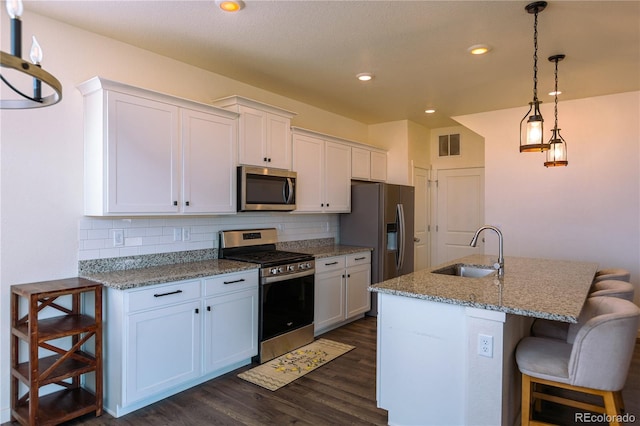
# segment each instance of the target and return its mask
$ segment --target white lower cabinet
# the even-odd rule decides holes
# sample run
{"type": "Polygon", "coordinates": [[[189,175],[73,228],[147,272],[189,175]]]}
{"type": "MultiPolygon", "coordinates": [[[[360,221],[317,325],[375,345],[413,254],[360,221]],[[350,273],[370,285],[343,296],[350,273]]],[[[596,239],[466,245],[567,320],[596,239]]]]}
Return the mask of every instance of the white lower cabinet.
{"type": "Polygon", "coordinates": [[[206,374],[245,359],[250,358],[258,353],[258,338],[257,334],[258,314],[258,289],[252,281],[241,276],[225,276],[205,280],[205,296],[213,295],[205,298],[204,321],[204,373],[206,374]],[[243,289],[229,294],[226,290],[226,286],[235,286],[243,289]]]}
{"type": "Polygon", "coordinates": [[[251,362],[251,357],[257,355],[258,323],[258,269],[203,278],[149,286],[127,290],[107,289],[105,316],[105,349],[104,354],[105,376],[105,409],[116,418],[251,362]]]}
{"type": "Polygon", "coordinates": [[[130,315],[127,320],[127,338],[126,363],[128,374],[126,374],[126,392],[125,404],[129,404],[200,376],[200,340],[201,320],[196,312],[200,307],[200,300],[194,300],[190,302],[130,315]]]}
{"type": "Polygon", "coordinates": [[[370,309],[370,294],[367,290],[371,280],[371,264],[370,251],[342,256],[330,257],[316,260],[315,288],[314,301],[314,334],[317,335],[356,319],[370,309]]]}

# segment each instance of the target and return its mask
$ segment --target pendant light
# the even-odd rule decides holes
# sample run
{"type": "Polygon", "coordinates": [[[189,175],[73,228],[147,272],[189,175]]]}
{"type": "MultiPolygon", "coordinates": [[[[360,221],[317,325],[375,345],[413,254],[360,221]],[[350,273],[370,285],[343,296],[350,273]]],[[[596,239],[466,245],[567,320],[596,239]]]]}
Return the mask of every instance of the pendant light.
{"type": "Polygon", "coordinates": [[[534,56],[533,79],[533,101],[529,103],[529,109],[523,118],[520,123],[520,152],[539,152],[549,150],[549,144],[542,143],[543,133],[543,118],[539,108],[540,101],[537,96],[537,53],[538,47],[537,38],[538,32],[537,28],[538,20],[538,13],[544,10],[547,5],[547,1],[539,1],[528,4],[525,8],[527,12],[534,15],[534,56]]]}
{"type": "Polygon", "coordinates": [[[62,86],[56,78],[41,68],[40,62],[42,58],[42,49],[34,37],[30,55],[32,64],[22,59],[21,32],[21,22],[20,17],[23,10],[22,0],[6,0],[6,6],[11,22],[11,54],[0,51],[0,64],[3,69],[7,68],[27,75],[33,78],[33,96],[27,95],[11,84],[6,77],[0,73],[0,79],[14,92],[25,99],[0,99],[0,109],[24,109],[44,107],[58,103],[62,97],[62,86]],[[55,91],[48,96],[42,97],[42,82],[55,91]]]}
{"type": "Polygon", "coordinates": [[[544,164],[545,167],[568,166],[566,143],[560,134],[560,130],[558,127],[558,62],[565,58],[564,54],[549,56],[548,60],[555,63],[555,88],[554,92],[555,100],[555,106],[554,110],[555,120],[554,128],[552,130],[552,136],[549,142],[550,147],[547,153],[547,159],[544,164]]]}

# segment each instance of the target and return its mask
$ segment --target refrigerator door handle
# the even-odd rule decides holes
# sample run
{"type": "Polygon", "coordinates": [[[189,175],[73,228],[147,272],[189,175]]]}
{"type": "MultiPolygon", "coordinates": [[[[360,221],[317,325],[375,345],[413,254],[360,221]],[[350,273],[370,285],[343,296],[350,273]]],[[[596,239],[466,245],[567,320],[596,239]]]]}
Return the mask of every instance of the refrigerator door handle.
{"type": "Polygon", "coordinates": [[[397,267],[398,273],[403,266],[404,262],[405,254],[405,218],[403,204],[397,204],[397,213],[399,229],[398,236],[398,254],[397,267]]]}

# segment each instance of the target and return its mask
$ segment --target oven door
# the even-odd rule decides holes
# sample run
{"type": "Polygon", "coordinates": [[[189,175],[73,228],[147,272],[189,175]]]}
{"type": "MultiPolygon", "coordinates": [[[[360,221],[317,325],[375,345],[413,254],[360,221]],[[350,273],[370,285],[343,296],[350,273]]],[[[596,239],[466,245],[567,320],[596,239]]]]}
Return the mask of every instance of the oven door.
{"type": "Polygon", "coordinates": [[[312,274],[290,278],[286,278],[280,281],[260,284],[260,319],[259,338],[260,342],[314,323],[314,274],[312,274]]]}

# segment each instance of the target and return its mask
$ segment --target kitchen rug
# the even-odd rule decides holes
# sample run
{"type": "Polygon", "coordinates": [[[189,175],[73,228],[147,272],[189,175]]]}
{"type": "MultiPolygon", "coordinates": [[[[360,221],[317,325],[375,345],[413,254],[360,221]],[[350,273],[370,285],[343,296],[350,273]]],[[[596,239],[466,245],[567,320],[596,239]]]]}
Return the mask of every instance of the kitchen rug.
{"type": "Polygon", "coordinates": [[[254,368],[238,374],[238,377],[245,380],[270,390],[274,391],[288,384],[340,356],[352,350],[356,347],[326,339],[319,339],[311,343],[265,363],[254,368]]]}

